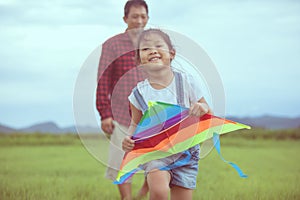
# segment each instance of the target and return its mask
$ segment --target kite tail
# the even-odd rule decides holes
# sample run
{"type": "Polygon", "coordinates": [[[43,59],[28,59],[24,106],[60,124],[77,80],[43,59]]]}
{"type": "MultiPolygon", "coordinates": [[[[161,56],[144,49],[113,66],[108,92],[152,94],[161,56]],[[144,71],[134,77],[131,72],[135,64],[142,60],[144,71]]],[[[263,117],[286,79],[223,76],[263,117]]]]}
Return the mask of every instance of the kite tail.
{"type": "Polygon", "coordinates": [[[230,164],[238,173],[241,178],[247,178],[248,176],[242,172],[242,170],[235,164],[224,159],[222,155],[221,154],[221,150],[220,143],[219,134],[215,133],[214,134],[213,136],[214,146],[218,153],[221,159],[226,163],[230,164]]]}

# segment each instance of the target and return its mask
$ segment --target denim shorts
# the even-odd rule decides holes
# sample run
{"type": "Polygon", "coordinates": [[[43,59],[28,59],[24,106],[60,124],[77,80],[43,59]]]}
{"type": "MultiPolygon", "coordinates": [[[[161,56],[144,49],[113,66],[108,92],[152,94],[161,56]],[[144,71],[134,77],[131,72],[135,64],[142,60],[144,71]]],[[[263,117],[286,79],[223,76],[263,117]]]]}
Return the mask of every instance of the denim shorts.
{"type": "Polygon", "coordinates": [[[200,149],[200,145],[197,145],[183,152],[164,158],[156,160],[151,161],[143,165],[143,167],[141,167],[145,170],[145,174],[147,177],[147,174],[151,171],[156,169],[165,170],[169,171],[169,172],[171,176],[170,187],[174,186],[178,186],[190,189],[194,189],[196,188],[196,184],[198,172],[198,165],[200,149]],[[169,169],[162,169],[160,168],[164,168],[173,164],[178,160],[184,159],[187,155],[188,152],[191,156],[190,160],[185,164],[181,166],[169,169]]]}

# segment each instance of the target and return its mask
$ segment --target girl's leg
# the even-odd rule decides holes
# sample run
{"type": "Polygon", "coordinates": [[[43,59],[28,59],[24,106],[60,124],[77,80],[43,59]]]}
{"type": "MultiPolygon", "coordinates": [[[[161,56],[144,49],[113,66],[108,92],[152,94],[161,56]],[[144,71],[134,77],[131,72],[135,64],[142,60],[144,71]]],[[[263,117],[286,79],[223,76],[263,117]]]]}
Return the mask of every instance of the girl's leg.
{"type": "Polygon", "coordinates": [[[192,194],[193,190],[191,189],[184,188],[179,186],[172,186],[171,191],[171,200],[183,200],[181,199],[188,200],[192,200],[192,194]]]}
{"type": "Polygon", "coordinates": [[[168,171],[153,170],[148,173],[147,177],[148,187],[149,185],[150,200],[168,200],[170,189],[169,185],[171,177],[168,171]]]}
{"type": "Polygon", "coordinates": [[[131,183],[126,183],[118,185],[119,192],[121,197],[121,200],[130,200],[132,199],[131,192],[131,183]]]}
{"type": "Polygon", "coordinates": [[[148,184],[146,179],[145,178],[144,182],[137,195],[134,199],[136,200],[140,200],[146,197],[149,190],[148,184]]]}

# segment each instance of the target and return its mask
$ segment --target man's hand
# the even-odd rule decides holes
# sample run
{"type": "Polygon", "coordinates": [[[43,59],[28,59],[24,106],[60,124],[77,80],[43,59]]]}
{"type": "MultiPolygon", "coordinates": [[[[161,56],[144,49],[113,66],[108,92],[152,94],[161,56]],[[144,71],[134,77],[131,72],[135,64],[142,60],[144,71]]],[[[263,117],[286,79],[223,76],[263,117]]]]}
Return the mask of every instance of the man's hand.
{"type": "Polygon", "coordinates": [[[101,127],[104,132],[108,134],[112,134],[113,132],[114,127],[113,120],[111,117],[109,118],[107,118],[101,121],[101,127]]]}

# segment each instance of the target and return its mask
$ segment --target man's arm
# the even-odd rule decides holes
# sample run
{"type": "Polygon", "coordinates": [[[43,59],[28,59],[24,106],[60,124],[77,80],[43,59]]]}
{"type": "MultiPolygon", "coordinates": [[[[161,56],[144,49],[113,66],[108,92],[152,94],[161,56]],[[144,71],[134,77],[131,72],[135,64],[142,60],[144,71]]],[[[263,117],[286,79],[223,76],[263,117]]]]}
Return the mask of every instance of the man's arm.
{"type": "Polygon", "coordinates": [[[99,113],[101,117],[101,127],[103,131],[109,134],[111,134],[113,130],[114,127],[112,122],[113,120],[112,114],[111,103],[112,83],[113,59],[113,55],[112,51],[109,47],[109,46],[104,43],[102,47],[102,51],[99,63],[98,70],[98,74],[97,81],[98,79],[96,94],[96,106],[99,113]]]}

